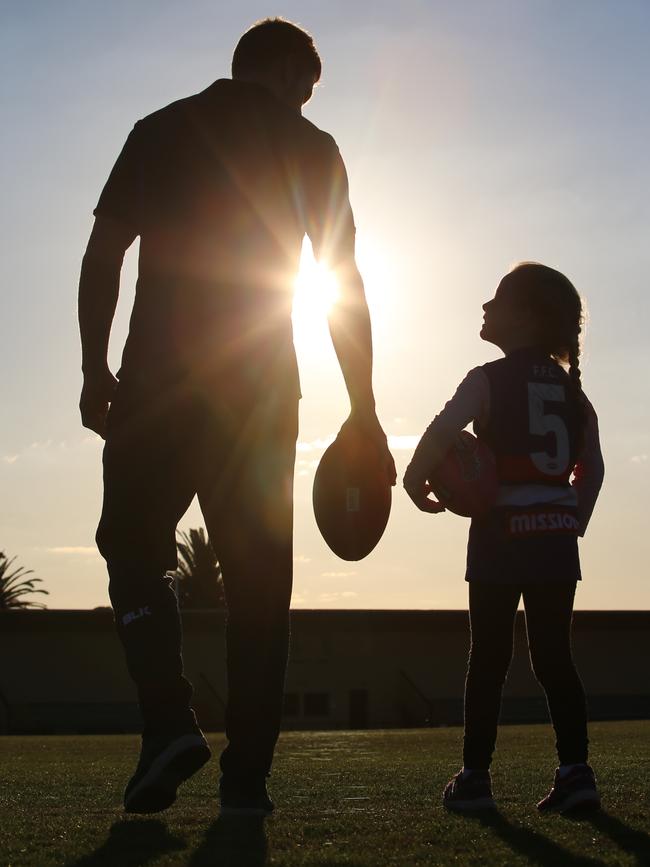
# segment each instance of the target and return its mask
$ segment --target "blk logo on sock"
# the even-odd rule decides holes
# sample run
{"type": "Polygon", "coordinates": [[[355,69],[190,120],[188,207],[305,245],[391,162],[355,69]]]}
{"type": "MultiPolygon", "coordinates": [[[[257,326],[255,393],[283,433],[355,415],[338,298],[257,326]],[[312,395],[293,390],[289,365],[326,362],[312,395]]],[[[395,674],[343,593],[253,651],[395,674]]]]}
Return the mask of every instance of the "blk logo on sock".
{"type": "Polygon", "coordinates": [[[148,605],[137,609],[133,611],[129,612],[122,617],[122,623],[124,627],[135,621],[145,616],[151,616],[152,613],[148,605]]]}

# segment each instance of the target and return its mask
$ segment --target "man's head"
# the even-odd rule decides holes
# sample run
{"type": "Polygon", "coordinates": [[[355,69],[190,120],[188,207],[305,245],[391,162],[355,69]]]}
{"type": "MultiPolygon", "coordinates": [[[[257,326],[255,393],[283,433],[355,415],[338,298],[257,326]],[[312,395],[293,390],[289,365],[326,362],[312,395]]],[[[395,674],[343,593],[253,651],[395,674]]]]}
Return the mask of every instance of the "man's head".
{"type": "Polygon", "coordinates": [[[291,22],[278,18],[260,21],[243,34],[234,51],[232,62],[232,79],[254,82],[267,87],[281,100],[299,111],[311,96],[313,89],[321,74],[321,61],[312,37],[307,32],[291,22]]]}

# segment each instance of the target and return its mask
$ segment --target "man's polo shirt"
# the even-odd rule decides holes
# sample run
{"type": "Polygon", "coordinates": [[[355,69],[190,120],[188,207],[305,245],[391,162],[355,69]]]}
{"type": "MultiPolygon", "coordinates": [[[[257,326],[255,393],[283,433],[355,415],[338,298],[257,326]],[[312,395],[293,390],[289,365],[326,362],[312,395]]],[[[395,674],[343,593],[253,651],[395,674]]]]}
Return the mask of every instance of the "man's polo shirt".
{"type": "Polygon", "coordinates": [[[305,232],[311,239],[315,254],[333,266],[354,252],[354,227],[345,168],[334,139],[258,85],[230,80],[218,80],[201,93],[179,100],[137,122],[115,164],[93,213],[126,223],[141,237],[135,300],[119,378],[155,387],[177,380],[265,391],[281,387],[300,391],[291,324],[293,284],[305,232]]]}

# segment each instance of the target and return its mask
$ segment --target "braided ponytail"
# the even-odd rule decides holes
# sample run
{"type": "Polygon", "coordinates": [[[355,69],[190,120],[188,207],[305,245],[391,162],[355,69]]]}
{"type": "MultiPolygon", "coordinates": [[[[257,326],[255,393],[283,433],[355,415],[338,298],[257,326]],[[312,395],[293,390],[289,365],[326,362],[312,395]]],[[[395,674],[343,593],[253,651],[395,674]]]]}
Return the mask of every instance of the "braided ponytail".
{"type": "Polygon", "coordinates": [[[578,325],[578,333],[575,335],[568,348],[568,373],[576,398],[580,423],[580,445],[582,445],[583,436],[587,420],[587,411],[586,398],[582,389],[581,374],[579,363],[580,348],[579,343],[579,333],[582,329],[578,325]]]}
{"type": "Polygon", "coordinates": [[[507,275],[515,282],[518,301],[533,312],[537,324],[540,344],[558,363],[568,368],[569,379],[576,399],[582,436],[587,418],[586,398],[582,390],[581,373],[579,365],[580,347],[583,319],[582,299],[569,279],[559,271],[535,262],[522,262],[507,275]]]}

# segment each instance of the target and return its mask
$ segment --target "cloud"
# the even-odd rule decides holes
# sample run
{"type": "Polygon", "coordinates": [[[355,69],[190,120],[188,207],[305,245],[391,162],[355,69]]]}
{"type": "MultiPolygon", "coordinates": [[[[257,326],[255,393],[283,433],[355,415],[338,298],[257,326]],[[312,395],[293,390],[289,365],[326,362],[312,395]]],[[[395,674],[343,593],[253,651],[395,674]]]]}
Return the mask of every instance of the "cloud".
{"type": "Polygon", "coordinates": [[[311,562],[311,558],[305,556],[301,554],[294,556],[293,561],[295,563],[297,563],[306,564],[311,562]]]}
{"type": "MultiPolygon", "coordinates": [[[[388,439],[389,447],[394,450],[411,450],[416,447],[421,437],[421,434],[412,434],[410,435],[388,435],[388,439]]],[[[297,453],[308,453],[316,451],[324,451],[334,440],[336,436],[332,435],[326,438],[322,438],[309,441],[297,442],[297,453]]]]}
{"type": "Polygon", "coordinates": [[[318,599],[321,602],[326,603],[330,603],[353,598],[358,596],[357,592],[349,591],[342,591],[344,592],[323,593],[319,594],[318,599]]]}
{"type": "Polygon", "coordinates": [[[99,446],[103,446],[103,440],[97,435],[93,434],[79,437],[72,440],[62,440],[58,441],[52,440],[34,441],[21,447],[17,452],[4,455],[0,460],[4,463],[11,465],[19,460],[27,466],[31,464],[49,465],[53,463],[77,461],[80,455],[80,451],[90,449],[96,451],[99,446]]]}
{"type": "Polygon", "coordinates": [[[631,462],[635,464],[644,464],[648,462],[649,458],[647,454],[636,455],[631,457],[631,462]]]}
{"type": "Polygon", "coordinates": [[[319,462],[318,458],[309,460],[299,458],[296,462],[296,473],[298,477],[312,476],[319,462]]]}
{"type": "Polygon", "coordinates": [[[422,435],[389,435],[388,438],[389,448],[396,451],[410,451],[415,449],[422,435]]]}
{"type": "Polygon", "coordinates": [[[297,452],[302,453],[316,451],[324,451],[334,440],[336,436],[332,435],[330,437],[318,439],[311,441],[297,443],[297,452]]]}
{"type": "Polygon", "coordinates": [[[303,594],[293,593],[291,600],[291,606],[292,608],[300,606],[304,606],[307,602],[307,598],[303,594]]]}
{"type": "Polygon", "coordinates": [[[55,554],[70,555],[95,556],[99,556],[99,552],[95,546],[63,546],[59,547],[50,547],[46,549],[49,553],[55,554]]]}

